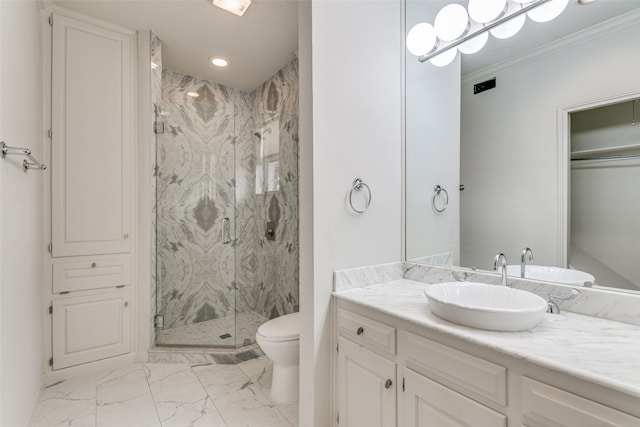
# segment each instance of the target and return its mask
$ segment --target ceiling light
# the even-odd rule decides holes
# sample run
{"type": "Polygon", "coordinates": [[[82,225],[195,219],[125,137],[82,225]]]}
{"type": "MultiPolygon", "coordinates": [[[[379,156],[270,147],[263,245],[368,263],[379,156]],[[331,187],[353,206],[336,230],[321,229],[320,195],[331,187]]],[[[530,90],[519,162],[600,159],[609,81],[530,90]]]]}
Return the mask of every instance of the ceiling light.
{"type": "Polygon", "coordinates": [[[409,52],[416,56],[421,56],[431,52],[436,45],[437,39],[435,31],[432,25],[428,23],[419,23],[410,30],[407,36],[407,48],[409,52]]]}
{"type": "Polygon", "coordinates": [[[157,70],[158,66],[155,62],[151,62],[151,68],[155,70],[156,68],[157,70]]]}
{"type": "Polygon", "coordinates": [[[187,92],[187,95],[191,97],[196,98],[200,96],[197,92],[189,91],[191,92],[187,92]]]}
{"type": "Polygon", "coordinates": [[[214,66],[221,67],[226,67],[230,64],[229,60],[223,57],[217,56],[213,56],[209,58],[209,60],[214,66]]]}
{"type": "Polygon", "coordinates": [[[239,16],[243,15],[251,3],[251,0],[212,0],[212,4],[234,14],[239,16]]]}
{"type": "Polygon", "coordinates": [[[436,34],[441,41],[453,41],[465,35],[469,28],[469,23],[467,11],[461,4],[449,4],[442,9],[437,15],[434,21],[434,26],[436,34]]]}
{"type": "Polygon", "coordinates": [[[568,0],[552,0],[536,8],[531,10],[527,13],[530,19],[536,22],[547,22],[555,18],[561,14],[564,10],[568,4],[568,0]]]}

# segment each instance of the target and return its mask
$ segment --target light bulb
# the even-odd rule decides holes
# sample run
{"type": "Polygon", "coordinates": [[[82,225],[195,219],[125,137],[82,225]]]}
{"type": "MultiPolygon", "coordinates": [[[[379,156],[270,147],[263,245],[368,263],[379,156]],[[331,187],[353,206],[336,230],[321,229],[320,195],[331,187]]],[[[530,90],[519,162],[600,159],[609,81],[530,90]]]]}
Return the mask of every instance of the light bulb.
{"type": "Polygon", "coordinates": [[[431,58],[430,61],[433,65],[439,67],[443,67],[450,64],[455,58],[457,54],[458,50],[454,48],[443,51],[442,53],[441,53],[431,58]]]}
{"type": "Polygon", "coordinates": [[[551,0],[546,3],[527,12],[529,18],[536,22],[547,22],[555,18],[561,14],[564,10],[568,4],[568,0],[551,0]]]}
{"type": "MultiPolygon", "coordinates": [[[[522,14],[516,17],[513,17],[502,24],[490,30],[491,34],[496,38],[501,39],[506,39],[511,37],[518,33],[522,28],[526,21],[526,14],[522,14]]],[[[508,4],[508,8],[507,15],[511,15],[522,8],[522,4],[515,3],[510,1],[508,4]]]]}
{"type": "Polygon", "coordinates": [[[481,50],[485,45],[488,39],[488,32],[484,32],[480,34],[465,42],[458,46],[458,50],[464,54],[472,54],[477,52],[481,50]]]}
{"type": "Polygon", "coordinates": [[[418,23],[408,32],[406,43],[410,53],[416,56],[422,56],[432,51],[437,41],[435,30],[431,24],[427,23],[418,23]]]}
{"type": "Polygon", "coordinates": [[[475,22],[483,24],[492,22],[501,17],[505,14],[507,7],[507,0],[469,0],[468,9],[469,17],[475,22]]]}
{"type": "Polygon", "coordinates": [[[449,4],[439,11],[434,21],[434,26],[437,37],[443,41],[453,41],[466,34],[469,28],[469,21],[466,9],[461,4],[449,4]]]}

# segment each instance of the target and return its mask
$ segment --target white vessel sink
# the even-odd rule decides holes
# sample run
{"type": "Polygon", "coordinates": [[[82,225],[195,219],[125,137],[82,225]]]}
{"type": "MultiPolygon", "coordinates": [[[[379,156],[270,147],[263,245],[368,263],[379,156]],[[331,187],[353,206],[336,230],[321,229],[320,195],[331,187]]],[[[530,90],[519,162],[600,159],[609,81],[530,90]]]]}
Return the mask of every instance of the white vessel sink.
{"type": "Polygon", "coordinates": [[[439,317],[452,322],[481,329],[497,331],[521,331],[534,328],[542,318],[547,309],[548,305],[544,299],[532,293],[503,286],[471,282],[449,282],[431,285],[425,291],[431,311],[439,317]]]}
{"type": "MultiPolygon", "coordinates": [[[[568,269],[557,267],[533,265],[526,265],[525,270],[525,278],[534,280],[538,280],[562,283],[577,286],[584,286],[585,282],[595,283],[595,279],[593,275],[587,273],[579,270],[568,269]]],[[[507,276],[521,277],[521,265],[507,265],[507,276]]]]}

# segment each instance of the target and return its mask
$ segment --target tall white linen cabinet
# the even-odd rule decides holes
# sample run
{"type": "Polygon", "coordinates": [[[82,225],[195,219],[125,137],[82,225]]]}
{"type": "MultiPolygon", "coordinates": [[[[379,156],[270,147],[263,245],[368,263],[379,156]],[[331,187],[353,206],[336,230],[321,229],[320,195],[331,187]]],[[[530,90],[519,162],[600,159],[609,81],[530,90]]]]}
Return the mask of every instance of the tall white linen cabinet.
{"type": "Polygon", "coordinates": [[[50,70],[50,129],[48,136],[50,159],[50,172],[47,177],[50,187],[50,215],[46,215],[49,241],[45,273],[50,317],[50,367],[53,371],[132,353],[134,260],[135,242],[133,188],[135,113],[135,33],[70,14],[54,11],[48,19],[51,45],[50,61],[45,61],[45,83],[50,70]]]}

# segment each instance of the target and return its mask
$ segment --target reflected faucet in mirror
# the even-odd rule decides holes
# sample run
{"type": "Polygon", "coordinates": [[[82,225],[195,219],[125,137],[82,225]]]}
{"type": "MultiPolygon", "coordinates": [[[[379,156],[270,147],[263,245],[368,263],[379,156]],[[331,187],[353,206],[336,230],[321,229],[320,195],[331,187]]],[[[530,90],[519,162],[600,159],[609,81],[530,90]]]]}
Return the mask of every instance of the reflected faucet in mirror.
{"type": "Polygon", "coordinates": [[[533,261],[534,259],[532,251],[530,248],[527,247],[523,249],[521,257],[521,278],[525,278],[526,265],[526,261],[533,261]]]}

